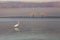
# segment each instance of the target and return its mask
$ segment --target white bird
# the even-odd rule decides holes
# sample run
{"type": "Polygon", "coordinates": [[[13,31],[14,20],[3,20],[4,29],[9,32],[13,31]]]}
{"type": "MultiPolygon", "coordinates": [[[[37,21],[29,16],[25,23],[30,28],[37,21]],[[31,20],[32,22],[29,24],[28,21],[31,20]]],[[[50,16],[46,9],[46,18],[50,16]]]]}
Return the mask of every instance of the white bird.
{"type": "Polygon", "coordinates": [[[18,23],[14,25],[14,30],[16,31],[20,31],[18,25],[19,27],[19,20],[18,23]]]}
{"type": "Polygon", "coordinates": [[[14,27],[18,27],[19,25],[19,21],[18,23],[14,25],[14,27]]]}

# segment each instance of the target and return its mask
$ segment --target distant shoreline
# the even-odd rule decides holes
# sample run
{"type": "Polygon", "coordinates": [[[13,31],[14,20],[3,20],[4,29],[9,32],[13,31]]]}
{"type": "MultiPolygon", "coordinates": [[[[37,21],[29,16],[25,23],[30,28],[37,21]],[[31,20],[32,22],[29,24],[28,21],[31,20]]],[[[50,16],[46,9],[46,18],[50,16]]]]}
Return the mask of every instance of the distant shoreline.
{"type": "Polygon", "coordinates": [[[53,17],[47,16],[49,17],[45,16],[47,17],[0,17],[1,18],[60,18],[60,17],[53,17]]]}
{"type": "Polygon", "coordinates": [[[0,7],[1,8],[7,9],[12,8],[60,8],[60,7],[0,7]]]}

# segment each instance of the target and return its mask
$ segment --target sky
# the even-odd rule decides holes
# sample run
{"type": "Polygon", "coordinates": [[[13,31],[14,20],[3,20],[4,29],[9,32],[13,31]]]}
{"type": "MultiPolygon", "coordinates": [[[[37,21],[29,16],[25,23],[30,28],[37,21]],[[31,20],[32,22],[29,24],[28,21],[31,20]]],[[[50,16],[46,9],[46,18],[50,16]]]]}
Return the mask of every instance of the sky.
{"type": "Polygon", "coordinates": [[[56,1],[60,1],[60,0],[0,0],[1,1],[16,1],[27,2],[51,2],[56,1]]]}

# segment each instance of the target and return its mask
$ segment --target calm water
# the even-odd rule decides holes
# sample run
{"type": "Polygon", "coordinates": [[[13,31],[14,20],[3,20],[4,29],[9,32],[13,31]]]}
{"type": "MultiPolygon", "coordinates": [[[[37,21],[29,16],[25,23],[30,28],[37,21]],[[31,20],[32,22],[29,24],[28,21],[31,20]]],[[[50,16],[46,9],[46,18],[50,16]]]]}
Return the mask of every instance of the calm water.
{"type": "Polygon", "coordinates": [[[1,40],[60,40],[60,18],[0,18],[0,33],[1,35],[0,35],[0,38],[1,40]],[[21,24],[20,26],[23,25],[21,29],[24,30],[23,32],[15,32],[13,31],[13,25],[17,23],[12,21],[17,21],[17,20],[23,21],[23,24],[21,24]],[[33,31],[36,31],[36,32],[33,32],[33,31]],[[56,32],[56,31],[59,31],[59,32],[56,32]],[[10,29],[9,27],[11,27],[10,29]],[[50,32],[48,30],[50,30],[50,32]],[[10,25],[8,26],[8,25],[10,25]],[[28,31],[26,32],[26,31],[28,31]],[[2,22],[1,22],[2,21],[2,22]],[[10,21],[10,22],[9,22],[10,21]],[[1,31],[2,30],[2,31],[1,31]],[[29,31],[30,31],[30,32],[29,31]],[[46,31],[47,31],[47,32],[46,31]],[[54,31],[55,31],[55,32],[54,31]],[[1,34],[2,33],[2,34],[1,34]]]}
{"type": "Polygon", "coordinates": [[[5,27],[3,26],[7,26],[8,28],[8,24],[10,28],[10,26],[13,27],[18,21],[19,19],[20,25],[21,26],[22,26],[24,30],[28,31],[28,30],[32,31],[31,30],[37,31],[44,30],[48,31],[47,30],[53,31],[53,30],[57,31],[55,30],[60,31],[60,18],[0,18],[0,26],[5,27]],[[1,21],[2,21],[2,22],[1,23],[1,21]]]}
{"type": "Polygon", "coordinates": [[[60,18],[0,18],[0,21],[19,21],[17,20],[24,21],[33,21],[31,20],[40,21],[60,21],[60,18]]]}
{"type": "MultiPolygon", "coordinates": [[[[8,9],[4,8],[0,8],[0,17],[6,17],[15,16],[13,17],[20,16],[31,16],[32,14],[33,8],[6,8],[8,9]]],[[[39,7],[38,8],[34,8],[35,17],[36,16],[40,16],[40,14],[42,11],[46,13],[46,16],[60,16],[60,8],[56,7],[52,8],[54,7],[47,7],[49,8],[45,7],[44,8],[42,7],[43,8],[39,7]]]]}

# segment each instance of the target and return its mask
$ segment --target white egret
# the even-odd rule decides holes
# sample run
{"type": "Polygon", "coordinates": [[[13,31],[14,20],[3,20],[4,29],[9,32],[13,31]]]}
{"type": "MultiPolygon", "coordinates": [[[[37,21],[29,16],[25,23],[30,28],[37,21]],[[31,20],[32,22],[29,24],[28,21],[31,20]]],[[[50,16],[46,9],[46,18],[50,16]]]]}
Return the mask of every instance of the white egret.
{"type": "Polygon", "coordinates": [[[19,20],[18,23],[14,25],[14,30],[16,31],[20,31],[19,28],[19,20]]]}

